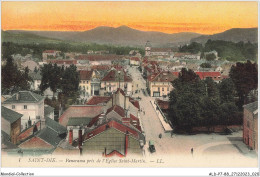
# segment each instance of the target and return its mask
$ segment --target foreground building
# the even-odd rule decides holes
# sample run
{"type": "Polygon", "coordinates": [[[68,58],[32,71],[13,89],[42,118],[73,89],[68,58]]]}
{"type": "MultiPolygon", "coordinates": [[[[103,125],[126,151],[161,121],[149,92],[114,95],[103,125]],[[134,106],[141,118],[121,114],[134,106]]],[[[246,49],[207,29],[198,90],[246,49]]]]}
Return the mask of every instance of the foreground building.
{"type": "Polygon", "coordinates": [[[258,153],[258,101],[245,105],[244,104],[244,109],[243,126],[243,140],[246,145],[251,149],[256,150],[258,153]]]}
{"type": "Polygon", "coordinates": [[[132,79],[125,71],[121,70],[119,70],[119,71],[113,68],[112,68],[101,81],[101,89],[102,93],[101,95],[107,94],[110,95],[114,92],[117,91],[118,88],[123,89],[125,93],[130,94],[132,94],[132,79]]]}
{"type": "Polygon", "coordinates": [[[39,120],[42,119],[44,119],[44,97],[29,91],[19,91],[18,93],[14,94],[8,99],[3,102],[2,105],[9,109],[10,109],[19,113],[23,115],[21,119],[21,130],[22,130],[26,129],[29,125],[29,123],[33,124],[39,120]]]}
{"type": "Polygon", "coordinates": [[[171,82],[176,79],[179,78],[171,72],[164,71],[157,74],[153,74],[149,76],[148,75],[147,82],[147,87],[150,93],[150,96],[154,97],[158,97],[167,96],[173,88],[171,82]]]}

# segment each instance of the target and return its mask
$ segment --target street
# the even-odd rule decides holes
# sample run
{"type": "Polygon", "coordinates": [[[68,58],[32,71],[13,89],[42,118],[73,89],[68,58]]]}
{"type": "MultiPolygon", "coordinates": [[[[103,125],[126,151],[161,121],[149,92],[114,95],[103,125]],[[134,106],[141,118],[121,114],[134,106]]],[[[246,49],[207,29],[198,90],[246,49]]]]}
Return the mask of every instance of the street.
{"type": "MultiPolygon", "coordinates": [[[[144,147],[146,157],[155,156],[163,156],[167,155],[168,157],[173,156],[171,157],[183,155],[186,156],[191,156],[191,147],[194,151],[194,156],[213,156],[216,154],[220,154],[224,155],[227,154],[242,160],[251,160],[252,163],[252,157],[257,164],[257,157],[254,153],[249,151],[245,144],[244,145],[241,138],[242,136],[242,131],[232,133],[232,135],[207,134],[187,135],[178,135],[174,134],[171,138],[171,133],[165,133],[163,128],[157,115],[153,107],[150,102],[155,100],[155,98],[150,96],[146,93],[146,97],[141,90],[138,94],[133,94],[133,97],[140,97],[140,107],[143,111],[140,118],[143,125],[144,130],[146,139],[146,144],[144,147]],[[156,152],[151,154],[148,148],[149,146],[149,140],[153,141],[155,146],[156,152]],[[162,138],[159,138],[159,134],[162,134],[162,138]]],[[[146,91],[146,83],[141,74],[139,70],[135,67],[129,68],[129,72],[132,76],[134,84],[138,84],[139,89],[143,89],[146,91]]]]}

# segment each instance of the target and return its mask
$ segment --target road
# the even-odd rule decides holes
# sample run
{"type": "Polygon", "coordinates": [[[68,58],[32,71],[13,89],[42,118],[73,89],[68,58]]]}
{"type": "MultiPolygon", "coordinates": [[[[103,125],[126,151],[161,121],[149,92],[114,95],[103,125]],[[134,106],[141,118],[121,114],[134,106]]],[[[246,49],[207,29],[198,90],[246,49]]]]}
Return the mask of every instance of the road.
{"type": "MultiPolygon", "coordinates": [[[[213,155],[217,151],[225,156],[225,152],[226,153],[244,161],[251,160],[251,157],[255,155],[248,151],[246,146],[241,141],[229,141],[229,138],[232,137],[238,138],[242,137],[242,131],[233,133],[232,135],[227,135],[227,136],[216,134],[209,134],[187,135],[173,135],[171,138],[171,133],[165,133],[164,130],[156,113],[150,102],[155,100],[155,97],[150,97],[146,92],[145,96],[141,90],[139,93],[131,95],[134,97],[141,97],[140,104],[141,109],[146,113],[141,113],[141,120],[145,134],[146,140],[146,145],[144,148],[146,157],[153,156],[163,156],[165,155],[171,157],[182,155],[191,156],[191,148],[195,149],[194,150],[194,155],[200,155],[200,156],[204,154],[209,155],[211,151],[213,155]],[[148,148],[149,140],[151,140],[155,143],[156,152],[151,154],[148,148]],[[162,134],[162,138],[160,140],[159,136],[160,132],[162,134]],[[228,148],[221,148],[223,147],[227,147],[228,144],[228,148]]],[[[146,83],[141,74],[139,70],[135,67],[128,68],[128,70],[133,79],[133,84],[138,84],[138,88],[146,90],[146,83]]],[[[256,159],[253,160],[257,161],[256,159]]]]}

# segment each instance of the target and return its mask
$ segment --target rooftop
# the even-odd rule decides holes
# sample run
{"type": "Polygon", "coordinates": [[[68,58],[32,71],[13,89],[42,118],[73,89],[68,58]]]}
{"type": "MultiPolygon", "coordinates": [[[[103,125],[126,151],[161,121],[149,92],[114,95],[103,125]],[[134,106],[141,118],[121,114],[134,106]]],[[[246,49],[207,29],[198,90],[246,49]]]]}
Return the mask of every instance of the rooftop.
{"type": "Polygon", "coordinates": [[[59,121],[60,124],[66,127],[69,120],[69,118],[74,117],[92,117],[92,118],[102,113],[103,111],[102,106],[92,105],[72,105],[60,116],[59,121]]]}
{"type": "Polygon", "coordinates": [[[81,70],[80,73],[80,80],[91,80],[92,76],[93,70],[88,71],[90,70],[81,70]]]}
{"type": "Polygon", "coordinates": [[[132,78],[129,76],[123,71],[118,71],[114,69],[110,70],[102,80],[103,81],[110,81],[119,82],[119,80],[123,82],[132,82],[132,78]]]}
{"type": "Polygon", "coordinates": [[[250,103],[248,104],[243,106],[244,108],[248,110],[254,114],[257,114],[258,112],[258,101],[254,101],[256,102],[250,103]]]}
{"type": "Polygon", "coordinates": [[[47,116],[54,111],[54,108],[48,105],[44,105],[44,115],[47,116]]]}
{"type": "Polygon", "coordinates": [[[19,92],[12,95],[11,98],[10,98],[3,102],[3,104],[16,103],[35,103],[40,101],[44,99],[44,97],[42,97],[42,96],[29,91],[19,91],[19,92]]]}
{"type": "Polygon", "coordinates": [[[86,103],[86,105],[97,105],[102,103],[106,103],[112,98],[109,96],[92,96],[86,103]]]}
{"type": "Polygon", "coordinates": [[[1,117],[2,117],[9,122],[12,123],[16,121],[22,117],[23,115],[14,111],[3,106],[1,106],[1,117]]]}
{"type": "Polygon", "coordinates": [[[92,120],[94,118],[86,117],[73,117],[69,118],[69,120],[67,126],[79,126],[84,125],[82,126],[88,125],[89,125],[89,124],[92,120]]]}

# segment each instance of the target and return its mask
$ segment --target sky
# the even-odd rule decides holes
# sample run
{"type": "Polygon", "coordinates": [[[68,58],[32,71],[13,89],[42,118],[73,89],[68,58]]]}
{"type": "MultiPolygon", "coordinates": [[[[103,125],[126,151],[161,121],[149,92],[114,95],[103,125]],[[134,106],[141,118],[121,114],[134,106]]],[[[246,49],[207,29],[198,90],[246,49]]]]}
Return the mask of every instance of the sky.
{"type": "Polygon", "coordinates": [[[26,30],[49,31],[85,31],[100,26],[104,26],[117,27],[123,25],[136,29],[144,31],[158,31],[167,33],[190,32],[195,32],[203,34],[213,34],[225,31],[231,28],[247,28],[258,27],[258,6],[257,2],[211,2],[57,2],[30,2],[2,2],[2,13],[1,18],[2,24],[2,30],[26,30]]]}

